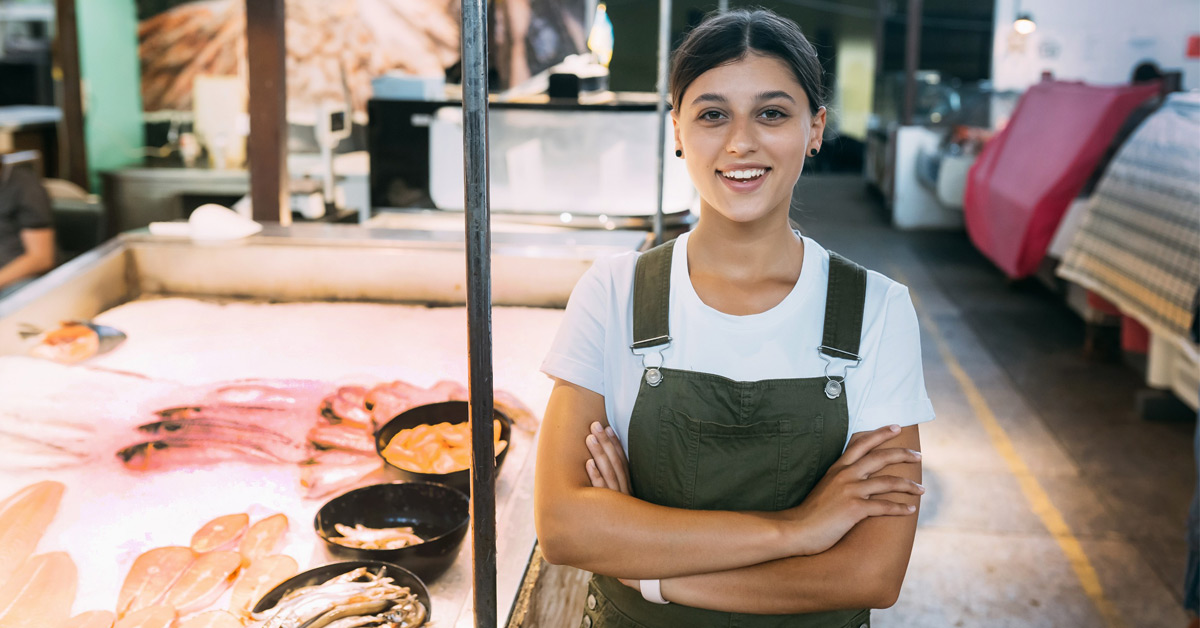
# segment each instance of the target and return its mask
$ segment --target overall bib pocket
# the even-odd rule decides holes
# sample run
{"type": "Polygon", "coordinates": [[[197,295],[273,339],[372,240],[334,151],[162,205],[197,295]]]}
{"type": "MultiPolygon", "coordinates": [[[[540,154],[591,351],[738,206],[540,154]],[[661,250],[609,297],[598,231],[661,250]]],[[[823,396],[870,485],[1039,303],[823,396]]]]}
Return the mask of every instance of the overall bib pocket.
{"type": "Polygon", "coordinates": [[[816,470],[816,456],[810,451],[812,434],[821,432],[823,416],[759,421],[743,425],[736,425],[700,420],[681,411],[662,407],[659,417],[654,498],[661,505],[700,510],[764,510],[763,498],[767,495],[773,511],[791,507],[795,487],[810,485],[816,470]]]}

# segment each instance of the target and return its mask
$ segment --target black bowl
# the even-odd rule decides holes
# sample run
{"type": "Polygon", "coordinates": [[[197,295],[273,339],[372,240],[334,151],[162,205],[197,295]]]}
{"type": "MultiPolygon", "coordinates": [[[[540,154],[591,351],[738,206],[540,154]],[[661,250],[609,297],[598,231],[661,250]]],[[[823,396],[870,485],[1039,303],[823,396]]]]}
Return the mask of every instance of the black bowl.
{"type": "MultiPolygon", "coordinates": [[[[451,401],[417,406],[402,413],[386,423],[376,433],[376,450],[382,459],[382,453],[392,438],[401,431],[425,424],[431,425],[446,422],[454,424],[464,423],[469,420],[468,403],[463,401],[451,401]]],[[[470,494],[470,469],[443,474],[429,474],[406,470],[392,464],[384,457],[384,468],[389,477],[404,481],[442,483],[470,494]]],[[[494,409],[494,418],[501,422],[501,439],[508,443],[504,450],[499,453],[496,461],[497,471],[513,445],[511,437],[512,421],[500,411],[494,409]]]]}
{"type": "Polygon", "coordinates": [[[314,519],[314,528],[333,556],[344,559],[380,561],[395,564],[410,570],[426,581],[433,581],[452,565],[460,550],[470,522],[468,495],[454,488],[433,483],[391,483],[370,485],[349,491],[331,500],[320,509],[314,519]],[[342,536],[334,528],[338,523],[352,527],[357,524],[376,528],[409,527],[426,542],[398,549],[364,549],[349,547],[336,543],[331,539],[342,536]]]}
{"type": "Polygon", "coordinates": [[[397,565],[385,562],[366,560],[334,563],[305,571],[283,582],[271,590],[258,601],[252,610],[255,614],[275,607],[285,595],[299,588],[317,585],[358,568],[367,567],[378,574],[380,569],[385,570],[383,574],[393,579],[394,584],[408,588],[417,595],[418,599],[426,608],[428,617],[433,617],[431,598],[425,584],[415,574],[397,565]]]}

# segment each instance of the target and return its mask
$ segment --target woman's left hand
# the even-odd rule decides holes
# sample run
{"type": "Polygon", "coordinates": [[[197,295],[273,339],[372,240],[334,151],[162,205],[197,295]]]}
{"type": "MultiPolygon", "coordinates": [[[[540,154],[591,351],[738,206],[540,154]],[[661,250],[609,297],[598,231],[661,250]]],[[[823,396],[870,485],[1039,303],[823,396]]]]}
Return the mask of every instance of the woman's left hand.
{"type": "MultiPolygon", "coordinates": [[[[591,433],[586,439],[586,445],[592,457],[585,463],[586,470],[593,487],[613,489],[629,496],[628,465],[620,441],[612,429],[594,421],[591,426],[591,433]]],[[[623,584],[640,593],[640,581],[631,579],[617,579],[623,584]]]]}
{"type": "Polygon", "coordinates": [[[631,495],[627,461],[621,443],[612,428],[604,426],[594,421],[591,426],[591,432],[584,441],[592,457],[585,464],[587,474],[593,487],[615,490],[627,495],[631,495]]]}

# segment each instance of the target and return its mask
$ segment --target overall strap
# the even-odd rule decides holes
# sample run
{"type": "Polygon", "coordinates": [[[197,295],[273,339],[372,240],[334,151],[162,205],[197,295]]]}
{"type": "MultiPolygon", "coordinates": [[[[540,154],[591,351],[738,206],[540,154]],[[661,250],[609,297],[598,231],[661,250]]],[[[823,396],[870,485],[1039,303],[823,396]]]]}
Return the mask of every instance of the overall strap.
{"type": "Polygon", "coordinates": [[[669,344],[669,306],[671,265],[675,240],[671,240],[641,255],[636,263],[633,291],[633,342],[631,349],[644,349],[669,344]]]}
{"type": "Polygon", "coordinates": [[[821,353],[833,358],[856,360],[860,359],[859,353],[866,287],[866,269],[834,252],[830,251],[829,277],[821,353]]]}

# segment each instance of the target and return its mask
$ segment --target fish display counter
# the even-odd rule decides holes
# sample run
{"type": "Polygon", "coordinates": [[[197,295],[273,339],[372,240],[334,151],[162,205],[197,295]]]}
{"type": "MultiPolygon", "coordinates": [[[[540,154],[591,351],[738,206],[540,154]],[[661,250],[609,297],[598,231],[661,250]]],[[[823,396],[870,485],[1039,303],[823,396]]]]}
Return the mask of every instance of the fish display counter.
{"type": "MultiPolygon", "coordinates": [[[[465,267],[461,234],[380,231],[341,224],[267,228],[261,235],[234,243],[204,243],[126,233],[42,278],[0,305],[0,582],[0,626],[131,626],[351,625],[471,627],[471,548],[465,533],[466,497],[454,486],[464,458],[456,423],[465,419],[467,329],[463,298],[465,267]],[[70,320],[85,321],[89,328],[62,335],[70,345],[96,331],[95,347],[34,357],[53,334],[22,338],[22,329],[49,329],[70,320]],[[377,440],[378,428],[420,411],[427,417],[377,440]],[[411,526],[388,509],[425,508],[411,526]],[[376,491],[337,511],[335,501],[350,503],[360,486],[376,491]],[[403,497],[385,484],[408,479],[403,497]],[[444,528],[422,527],[433,516],[444,528]]],[[[574,283],[596,257],[642,247],[645,233],[581,232],[569,234],[495,234],[493,249],[493,334],[497,421],[497,581],[500,618],[510,616],[535,546],[532,502],[535,435],[552,383],[538,372],[574,283]]]]}

